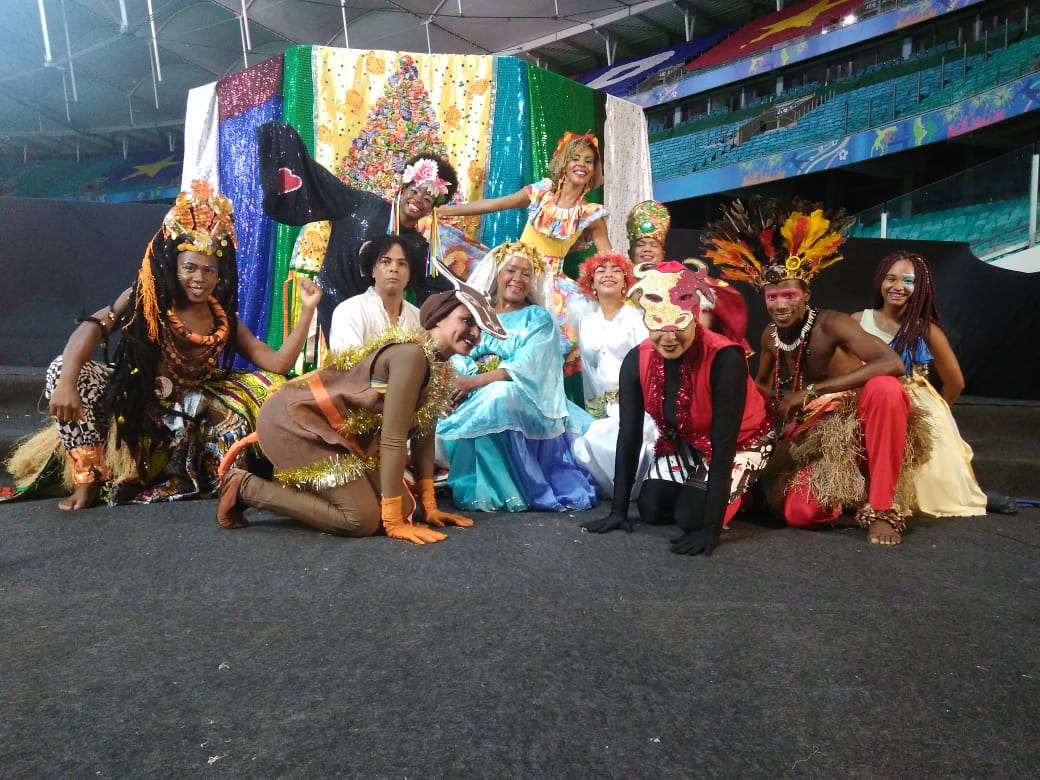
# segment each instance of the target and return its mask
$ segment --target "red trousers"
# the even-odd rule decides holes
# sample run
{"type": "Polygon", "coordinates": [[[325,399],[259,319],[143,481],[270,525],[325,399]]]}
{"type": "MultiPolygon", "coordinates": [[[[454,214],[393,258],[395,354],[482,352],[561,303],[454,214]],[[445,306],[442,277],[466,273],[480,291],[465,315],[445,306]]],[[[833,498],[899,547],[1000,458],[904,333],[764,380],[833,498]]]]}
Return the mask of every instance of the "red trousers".
{"type": "MultiPolygon", "coordinates": [[[[864,431],[869,506],[878,511],[890,509],[905,450],[907,423],[910,406],[909,397],[898,378],[889,376],[879,376],[868,380],[860,392],[856,413],[864,431]]],[[[784,516],[789,526],[808,528],[832,522],[840,515],[842,507],[825,507],[810,492],[803,480],[799,479],[786,495],[784,502],[784,516]]]]}

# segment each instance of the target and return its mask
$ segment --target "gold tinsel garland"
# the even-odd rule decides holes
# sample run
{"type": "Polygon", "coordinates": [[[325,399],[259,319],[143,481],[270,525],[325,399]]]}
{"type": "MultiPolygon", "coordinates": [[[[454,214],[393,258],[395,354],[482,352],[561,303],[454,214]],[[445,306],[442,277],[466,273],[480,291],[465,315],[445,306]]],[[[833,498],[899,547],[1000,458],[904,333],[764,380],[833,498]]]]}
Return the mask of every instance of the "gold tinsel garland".
{"type": "MultiPolygon", "coordinates": [[[[437,420],[451,410],[453,385],[450,366],[437,358],[436,345],[424,332],[409,330],[394,326],[364,345],[350,348],[335,354],[327,368],[349,371],[361,363],[365,358],[391,344],[415,343],[422,348],[430,368],[430,380],[426,389],[426,399],[412,415],[412,426],[417,432],[426,434],[432,431],[437,420]]],[[[279,470],[275,477],[283,483],[319,491],[346,484],[379,470],[379,456],[363,458],[353,454],[341,454],[299,468],[279,470]]],[[[339,433],[354,436],[378,431],[382,425],[382,415],[366,409],[355,409],[344,415],[344,424],[339,433]]],[[[305,375],[293,380],[290,384],[306,384],[310,375],[305,375]]]]}
{"type": "Polygon", "coordinates": [[[279,482],[301,488],[320,491],[337,487],[362,478],[368,473],[378,471],[380,459],[376,456],[362,459],[353,454],[333,456],[299,468],[279,470],[276,475],[279,482]]]}

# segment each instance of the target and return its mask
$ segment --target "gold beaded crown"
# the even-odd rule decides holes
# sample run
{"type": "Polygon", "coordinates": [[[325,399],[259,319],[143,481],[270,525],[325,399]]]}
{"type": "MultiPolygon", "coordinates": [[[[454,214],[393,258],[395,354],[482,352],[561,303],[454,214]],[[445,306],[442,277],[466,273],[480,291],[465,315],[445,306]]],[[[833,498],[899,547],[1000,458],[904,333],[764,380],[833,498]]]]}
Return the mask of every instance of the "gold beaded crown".
{"type": "Polygon", "coordinates": [[[188,239],[176,247],[180,251],[195,251],[203,254],[221,256],[223,247],[237,247],[234,227],[233,206],[227,197],[215,193],[210,183],[204,180],[193,180],[190,192],[179,192],[174,205],[163,220],[163,231],[166,238],[175,239],[183,237],[188,239]]]}
{"type": "Polygon", "coordinates": [[[791,279],[798,279],[807,285],[818,272],[843,259],[838,249],[845,240],[844,232],[856,221],[842,210],[825,214],[822,204],[810,204],[796,197],[788,203],[756,196],[749,200],[747,207],[739,199],[722,208],[723,218],[708,225],[702,233],[701,241],[709,247],[706,254],[727,280],[752,283],[757,289],[791,279]]]}
{"type": "Polygon", "coordinates": [[[626,221],[626,230],[629,241],[633,244],[640,238],[651,238],[656,240],[663,248],[670,225],[670,215],[665,205],[653,200],[647,200],[636,205],[630,212],[626,221]]]}
{"type": "Polygon", "coordinates": [[[544,258],[536,248],[520,241],[502,243],[493,249],[491,253],[494,258],[496,267],[500,268],[510,256],[521,256],[527,258],[531,263],[533,272],[537,275],[545,273],[548,267],[544,258]]]}

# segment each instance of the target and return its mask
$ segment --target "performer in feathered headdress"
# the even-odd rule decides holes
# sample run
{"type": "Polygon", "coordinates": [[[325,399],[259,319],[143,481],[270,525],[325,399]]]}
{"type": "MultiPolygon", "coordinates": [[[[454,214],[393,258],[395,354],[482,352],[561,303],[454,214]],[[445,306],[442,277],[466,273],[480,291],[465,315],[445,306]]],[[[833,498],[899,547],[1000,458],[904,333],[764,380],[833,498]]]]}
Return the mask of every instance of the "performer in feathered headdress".
{"type": "Polygon", "coordinates": [[[66,465],[66,483],[74,492],[58,505],[67,511],[95,504],[103,487],[108,488],[108,503],[143,503],[210,495],[216,484],[216,468],[228,447],[251,431],[260,403],[291,369],[301,349],[322,291],[309,279],[301,283],[302,315],[297,325],[277,352],[256,338],[237,318],[236,242],[232,204],[203,181],[195,181],[190,192],[181,192],[146,251],[135,283],[108,306],[83,319],[47,372],[46,393],[56,425],[14,454],[10,470],[39,485],[36,457],[55,451],[55,437],[61,442],[51,468],[66,465]],[[90,360],[95,347],[117,332],[120,338],[113,364],[90,360]],[[231,371],[236,353],[265,371],[231,371]]]}
{"type": "Polygon", "coordinates": [[[608,516],[582,524],[586,530],[601,533],[621,527],[633,529],[628,513],[644,437],[644,413],[649,413],[659,432],[651,461],[638,497],[639,518],[650,524],[678,524],[684,534],[673,542],[672,551],[681,554],[710,554],[718,542],[722,528],[737,511],[743,495],[764,469],[772,449],[774,436],[764,400],[752,382],[742,346],[698,324],[700,301],[714,296],[703,262],[688,260],[684,262],[640,263],[632,270],[637,282],[629,294],[641,309],[650,337],[628,353],[621,366],[619,395],[620,415],[612,508],[608,516]]]}
{"type": "Polygon", "coordinates": [[[899,356],[876,338],[868,335],[845,313],[810,306],[810,283],[817,273],[842,259],[843,232],[853,223],[843,212],[829,213],[820,205],[755,197],[745,204],[738,200],[722,208],[723,218],[707,227],[702,235],[708,256],[726,278],[751,284],[762,292],[771,323],[762,334],[756,384],[774,399],[778,418],[799,469],[786,485],[783,506],[784,517],[791,526],[810,527],[834,521],[845,505],[856,505],[858,520],[872,543],[891,545],[900,543],[909,509],[910,467],[927,454],[927,436],[918,425],[908,426],[911,402],[898,378],[905,372],[899,356]]]}

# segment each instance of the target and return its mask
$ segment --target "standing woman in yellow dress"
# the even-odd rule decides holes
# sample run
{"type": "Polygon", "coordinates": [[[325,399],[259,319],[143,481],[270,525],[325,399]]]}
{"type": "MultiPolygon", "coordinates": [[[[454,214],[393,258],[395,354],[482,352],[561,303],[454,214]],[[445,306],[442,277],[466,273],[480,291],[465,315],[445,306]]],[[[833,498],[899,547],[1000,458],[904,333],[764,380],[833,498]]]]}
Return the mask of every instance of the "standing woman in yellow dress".
{"type": "MultiPolygon", "coordinates": [[[[595,308],[579,294],[576,283],[563,273],[564,257],[576,246],[583,247],[593,243],[597,253],[613,252],[604,218],[608,211],[600,204],[587,202],[586,195],[603,183],[603,166],[597,137],[592,132],[581,135],[568,132],[558,141],[556,150],[549,164],[549,176],[506,196],[440,207],[437,214],[442,217],[480,215],[515,208],[528,208],[528,218],[520,241],[536,250],[550,265],[555,283],[554,300],[546,306],[554,316],[561,332],[561,352],[564,357],[564,375],[568,378],[582,371],[577,342],[577,324],[582,314],[595,308]]],[[[577,398],[581,398],[581,383],[576,382],[577,398]]]]}

